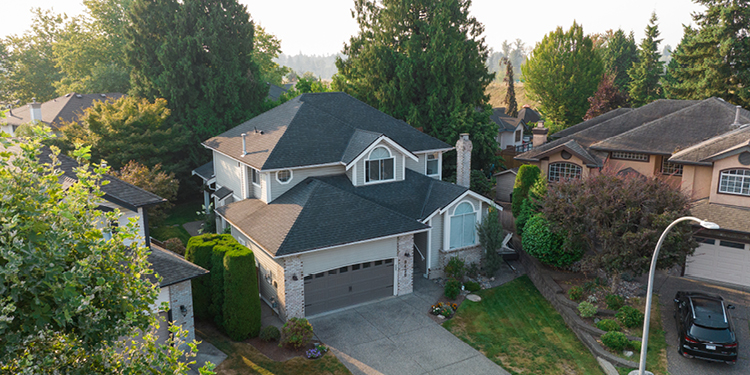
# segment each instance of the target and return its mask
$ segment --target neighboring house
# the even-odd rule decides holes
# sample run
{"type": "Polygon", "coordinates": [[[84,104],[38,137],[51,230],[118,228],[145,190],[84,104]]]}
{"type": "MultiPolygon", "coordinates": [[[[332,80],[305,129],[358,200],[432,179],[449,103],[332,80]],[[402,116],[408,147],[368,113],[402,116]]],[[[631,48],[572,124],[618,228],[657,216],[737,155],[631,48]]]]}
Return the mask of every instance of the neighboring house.
{"type": "Polygon", "coordinates": [[[542,119],[539,113],[531,108],[528,104],[524,104],[522,108],[518,113],[517,118],[518,118],[524,121],[526,125],[537,123],[542,119]]]}
{"type": "Polygon", "coordinates": [[[496,180],[496,201],[503,202],[511,202],[512,195],[516,177],[518,172],[518,168],[513,168],[498,172],[493,175],[496,180]]]}
{"type": "Polygon", "coordinates": [[[97,94],[88,94],[70,93],[43,103],[34,102],[21,107],[10,109],[6,114],[6,118],[0,121],[3,123],[0,129],[13,136],[16,130],[20,125],[39,121],[51,127],[52,131],[58,131],[64,123],[76,121],[79,115],[83,113],[85,109],[91,107],[95,101],[117,100],[125,95],[119,93],[97,94]]]}
{"type": "Polygon", "coordinates": [[[748,145],[749,135],[750,112],[713,97],[701,101],[691,100],[658,100],[637,109],[617,109],[557,133],[558,139],[546,144],[546,129],[534,128],[534,149],[515,158],[539,166],[551,183],[564,178],[582,178],[599,173],[605,167],[622,174],[658,175],[681,186],[693,203],[692,212],[695,216],[715,222],[721,226],[721,230],[699,230],[694,237],[701,242],[694,255],[687,257],[683,275],[750,287],[750,208],[750,149],[748,145]]]}
{"type": "Polygon", "coordinates": [[[344,93],[304,94],[203,143],[213,154],[213,162],[200,168],[199,176],[215,176],[216,190],[213,194],[220,231],[227,227],[238,241],[252,249],[258,264],[261,298],[284,318],[306,316],[383,297],[412,293],[413,272],[429,278],[441,277],[448,257],[461,256],[469,263],[478,261],[483,253],[476,234],[476,225],[485,215],[492,201],[468,189],[471,143],[464,134],[458,142],[458,179],[462,186],[442,181],[442,156],[454,148],[344,93]]]}
{"type": "Polygon", "coordinates": [[[266,99],[269,101],[278,101],[282,95],[288,91],[288,89],[287,88],[278,86],[273,84],[267,83],[269,87],[269,91],[266,99]]]}
{"type": "MultiPolygon", "coordinates": [[[[194,337],[191,279],[209,272],[187,261],[181,256],[166,250],[152,243],[148,231],[148,216],[146,208],[165,202],[165,199],[119,179],[109,175],[103,175],[102,179],[109,182],[99,187],[104,194],[97,208],[104,211],[120,210],[121,214],[117,226],[127,226],[133,217],[136,221],[138,229],[137,245],[150,247],[152,252],[148,258],[156,274],[162,277],[159,297],[154,306],[155,310],[163,302],[169,302],[170,310],[160,314],[170,322],[180,325],[189,332],[188,341],[192,341],[194,337]]],[[[64,187],[68,187],[77,181],[75,169],[79,164],[73,159],[64,155],[58,155],[60,163],[58,167],[62,172],[60,179],[64,187]]],[[[50,150],[45,148],[40,156],[40,163],[51,163],[50,150]]],[[[166,331],[168,324],[161,324],[159,335],[160,343],[167,339],[166,331]]],[[[152,282],[157,283],[156,278],[152,275],[147,276],[152,282]]],[[[131,239],[127,240],[126,244],[132,243],[131,239]]]]}
{"type": "Polygon", "coordinates": [[[498,125],[498,133],[496,140],[501,150],[503,150],[509,147],[516,149],[523,146],[524,140],[524,136],[525,122],[520,118],[515,118],[505,114],[505,108],[499,107],[501,108],[493,108],[493,112],[489,119],[498,125]]]}

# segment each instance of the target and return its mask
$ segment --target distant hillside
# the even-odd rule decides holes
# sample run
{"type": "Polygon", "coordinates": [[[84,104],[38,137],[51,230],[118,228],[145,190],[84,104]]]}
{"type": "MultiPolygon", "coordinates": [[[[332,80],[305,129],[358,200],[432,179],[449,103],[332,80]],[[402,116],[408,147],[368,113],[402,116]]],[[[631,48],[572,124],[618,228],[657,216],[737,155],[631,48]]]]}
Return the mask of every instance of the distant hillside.
{"type": "Polygon", "coordinates": [[[319,55],[305,55],[301,54],[295,55],[287,55],[282,53],[275,61],[280,65],[289,67],[299,75],[301,76],[306,72],[311,72],[317,77],[324,79],[330,79],[337,71],[335,64],[336,57],[341,54],[336,54],[317,56],[319,55]]]}
{"type": "MultiPolygon", "coordinates": [[[[486,92],[490,97],[490,103],[493,107],[503,107],[505,106],[504,102],[507,89],[506,83],[494,81],[487,87],[486,92]]],[[[533,101],[527,98],[524,86],[524,84],[520,82],[515,82],[514,87],[519,110],[520,110],[525,103],[535,109],[538,107],[539,103],[533,101]]]]}

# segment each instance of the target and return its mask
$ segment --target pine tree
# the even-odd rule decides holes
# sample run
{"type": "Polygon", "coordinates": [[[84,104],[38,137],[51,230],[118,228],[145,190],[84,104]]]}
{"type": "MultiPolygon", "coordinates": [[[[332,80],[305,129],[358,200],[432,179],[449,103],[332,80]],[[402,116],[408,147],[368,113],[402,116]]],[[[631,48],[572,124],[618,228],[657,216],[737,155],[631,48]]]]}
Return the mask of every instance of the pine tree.
{"type": "Polygon", "coordinates": [[[470,0],[411,0],[407,1],[389,0],[357,0],[353,13],[361,30],[346,43],[343,50],[348,59],[337,58],[338,75],[334,76],[333,88],[347,93],[396,118],[401,119],[430,135],[454,145],[460,133],[470,132],[474,146],[472,162],[476,168],[489,167],[498,161],[495,155],[497,128],[489,119],[491,108],[484,90],[493,79],[485,64],[489,53],[482,37],[483,27],[469,12],[470,0]]]}
{"type": "Polygon", "coordinates": [[[614,76],[614,84],[621,90],[628,90],[630,82],[630,78],[628,75],[628,71],[638,59],[638,50],[634,38],[633,31],[627,36],[623,30],[619,29],[616,32],[608,31],[604,37],[604,44],[602,50],[602,55],[605,71],[614,76]]]}
{"type": "Polygon", "coordinates": [[[664,97],[662,88],[659,81],[664,71],[663,66],[663,62],[659,60],[660,55],[658,51],[658,45],[661,39],[657,39],[660,34],[657,23],[658,19],[654,11],[649,21],[649,25],[646,28],[646,36],[640,44],[638,53],[639,61],[632,66],[628,71],[631,81],[629,91],[630,99],[633,106],[638,107],[664,97]]]}
{"type": "Polygon", "coordinates": [[[664,85],[668,97],[678,99],[702,99],[713,96],[721,97],[728,101],[737,105],[748,106],[750,101],[750,8],[745,1],[727,0],[694,0],[695,2],[707,6],[706,12],[693,15],[698,28],[685,27],[683,39],[673,53],[668,69],[669,80],[664,85]]]}
{"type": "Polygon", "coordinates": [[[506,66],[506,77],[508,86],[505,98],[506,114],[513,117],[518,117],[518,106],[515,95],[514,82],[513,67],[511,63],[510,59],[506,58],[502,60],[506,66]]]}

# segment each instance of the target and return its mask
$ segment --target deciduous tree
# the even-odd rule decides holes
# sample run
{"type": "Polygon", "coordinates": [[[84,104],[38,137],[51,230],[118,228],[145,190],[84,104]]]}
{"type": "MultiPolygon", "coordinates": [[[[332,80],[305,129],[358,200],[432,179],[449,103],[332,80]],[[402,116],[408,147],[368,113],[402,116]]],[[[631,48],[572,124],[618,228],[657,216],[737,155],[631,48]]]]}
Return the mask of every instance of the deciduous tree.
{"type": "Polygon", "coordinates": [[[123,166],[121,170],[112,172],[114,176],[122,180],[159,196],[167,200],[167,202],[162,203],[155,207],[148,208],[149,224],[157,225],[166,218],[166,211],[170,209],[179,189],[179,182],[175,177],[174,173],[167,173],[161,170],[161,163],[149,168],[133,159],[123,166]]]}
{"type": "Polygon", "coordinates": [[[574,22],[569,30],[564,32],[561,26],[545,36],[541,42],[536,45],[526,62],[522,67],[526,91],[532,99],[540,103],[540,110],[559,127],[564,128],[580,122],[589,106],[587,98],[593,95],[596,90],[604,68],[599,54],[595,51],[591,37],[584,35],[582,26],[574,22]]]}
{"type": "Polygon", "coordinates": [[[258,66],[262,82],[266,82],[276,85],[281,85],[283,77],[291,71],[287,66],[281,66],[273,60],[278,58],[281,53],[281,42],[277,37],[269,33],[259,24],[255,24],[253,43],[254,43],[252,55],[255,62],[258,66]]]}
{"type": "Polygon", "coordinates": [[[658,45],[661,40],[658,38],[660,34],[657,23],[658,19],[655,13],[653,13],[646,28],[646,36],[642,41],[639,47],[638,54],[638,60],[628,71],[631,81],[629,89],[630,102],[635,107],[642,106],[651,102],[664,97],[663,91],[660,81],[660,77],[664,74],[663,62],[659,60],[660,56],[658,45]]]}
{"type": "Polygon", "coordinates": [[[613,74],[605,73],[594,96],[588,98],[590,105],[589,109],[583,119],[584,120],[588,120],[615,109],[627,106],[627,94],[619,89],[614,80],[615,78],[613,74]]]}

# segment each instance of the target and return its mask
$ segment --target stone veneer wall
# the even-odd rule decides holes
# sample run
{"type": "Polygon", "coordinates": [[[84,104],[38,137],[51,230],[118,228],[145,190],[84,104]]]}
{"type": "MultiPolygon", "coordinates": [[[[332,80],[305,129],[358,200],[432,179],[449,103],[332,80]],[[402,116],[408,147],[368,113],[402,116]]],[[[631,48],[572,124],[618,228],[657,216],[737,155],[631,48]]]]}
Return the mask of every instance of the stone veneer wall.
{"type": "MultiPolygon", "coordinates": [[[[435,277],[444,277],[444,269],[450,259],[456,256],[463,260],[467,266],[470,264],[475,263],[479,264],[484,253],[484,249],[479,245],[471,247],[447,250],[441,249],[439,251],[439,269],[432,271],[435,277]]],[[[433,275],[431,272],[431,278],[433,275]]]]}
{"type": "Polygon", "coordinates": [[[397,274],[397,295],[405,295],[413,292],[413,285],[414,235],[410,234],[405,236],[399,236],[397,239],[397,257],[398,267],[397,274]],[[409,256],[406,255],[408,252],[409,256]]]}
{"type": "Polygon", "coordinates": [[[285,259],[284,278],[284,308],[280,310],[284,311],[282,318],[285,320],[292,317],[302,318],[305,316],[304,305],[304,285],[303,264],[300,256],[293,256],[285,259]],[[293,280],[296,276],[297,280],[293,280]]]}
{"type": "MultiPolygon", "coordinates": [[[[596,357],[601,357],[617,366],[633,368],[638,368],[638,363],[623,359],[607,351],[596,341],[596,337],[602,336],[605,332],[584,322],[576,313],[578,304],[570,300],[564,296],[562,288],[547,274],[543,272],[544,266],[535,259],[521,250],[519,252],[519,259],[525,268],[530,279],[543,296],[548,300],[561,316],[567,325],[576,335],[579,339],[590,351],[596,357]]],[[[638,337],[628,336],[629,340],[641,340],[638,337]]]]}
{"type": "Polygon", "coordinates": [[[186,342],[192,342],[195,338],[193,304],[191,284],[191,280],[188,280],[175,284],[169,286],[170,302],[170,307],[172,311],[172,315],[173,323],[181,327],[188,332],[188,336],[185,338],[186,342]],[[184,317],[179,306],[185,306],[187,313],[184,317]]]}

